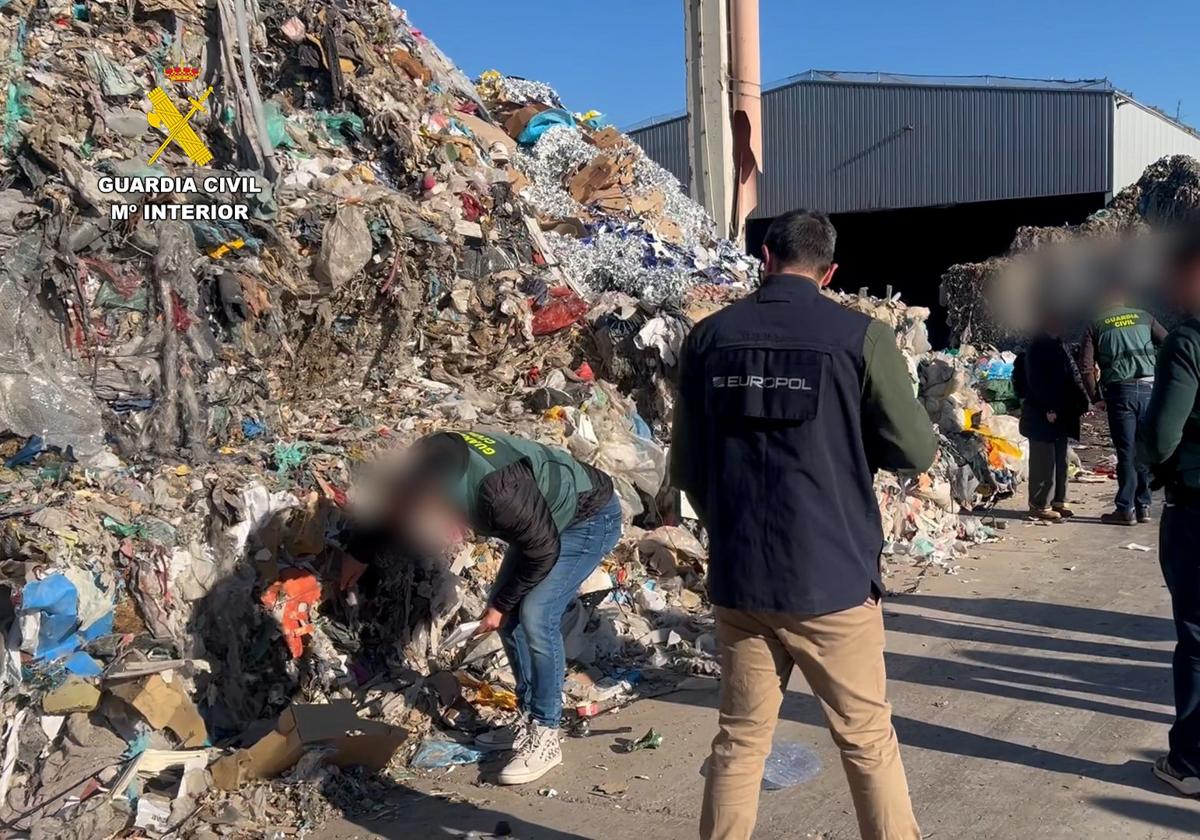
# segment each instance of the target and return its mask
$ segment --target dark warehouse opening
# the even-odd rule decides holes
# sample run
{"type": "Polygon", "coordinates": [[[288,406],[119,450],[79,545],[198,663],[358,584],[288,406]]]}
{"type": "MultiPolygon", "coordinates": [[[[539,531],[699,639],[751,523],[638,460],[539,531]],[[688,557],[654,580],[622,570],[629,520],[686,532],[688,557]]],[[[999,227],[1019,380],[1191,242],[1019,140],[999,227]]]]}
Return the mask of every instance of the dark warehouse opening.
{"type": "MultiPolygon", "coordinates": [[[[940,275],[953,264],[986,260],[1006,252],[1019,227],[1077,224],[1106,204],[1104,193],[1081,194],[895,210],[831,214],[838,236],[836,259],[839,267],[832,286],[852,293],[864,288],[876,296],[884,295],[889,285],[907,304],[928,307],[931,311],[928,327],[933,347],[944,348],[949,337],[944,308],[939,304],[940,275]]],[[[747,249],[758,256],[770,219],[752,219],[747,226],[747,249]]]]}

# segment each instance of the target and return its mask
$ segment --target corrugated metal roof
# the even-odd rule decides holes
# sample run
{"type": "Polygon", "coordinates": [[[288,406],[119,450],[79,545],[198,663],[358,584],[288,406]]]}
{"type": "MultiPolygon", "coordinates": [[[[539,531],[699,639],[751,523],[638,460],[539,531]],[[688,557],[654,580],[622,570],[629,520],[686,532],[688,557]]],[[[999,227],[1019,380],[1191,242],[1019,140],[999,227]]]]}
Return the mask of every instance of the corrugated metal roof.
{"type": "Polygon", "coordinates": [[[987,75],[930,75],[889,73],[878,71],[844,71],[812,69],[800,74],[765,85],[764,91],[777,89],[792,84],[808,82],[835,82],[859,84],[944,87],[974,87],[1016,89],[1078,91],[1110,91],[1115,90],[1108,79],[1063,80],[987,75]]]}

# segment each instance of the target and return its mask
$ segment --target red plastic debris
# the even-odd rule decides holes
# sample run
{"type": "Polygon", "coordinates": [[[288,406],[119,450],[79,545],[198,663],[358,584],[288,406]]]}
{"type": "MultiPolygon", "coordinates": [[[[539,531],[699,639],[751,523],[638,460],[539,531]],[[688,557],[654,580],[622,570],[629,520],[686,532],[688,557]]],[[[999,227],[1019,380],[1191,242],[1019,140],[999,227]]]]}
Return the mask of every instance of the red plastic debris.
{"type": "Polygon", "coordinates": [[[177,293],[172,292],[172,317],[175,330],[182,333],[187,331],[194,322],[193,316],[187,310],[182,300],[177,293]]]}
{"type": "Polygon", "coordinates": [[[483,214],[483,206],[474,196],[467,192],[460,193],[460,200],[463,206],[464,218],[468,221],[473,222],[478,221],[483,214]]]}
{"type": "Polygon", "coordinates": [[[551,289],[551,294],[556,298],[532,315],[532,331],[535,336],[547,335],[574,324],[588,312],[590,307],[586,302],[568,290],[562,295],[551,289]]]}
{"type": "Polygon", "coordinates": [[[261,604],[279,613],[280,628],[293,659],[299,659],[304,653],[304,637],[312,635],[314,631],[312,620],[313,609],[321,601],[321,584],[314,574],[302,569],[285,569],[274,583],[266,589],[261,597],[261,604]]]}
{"type": "Polygon", "coordinates": [[[591,382],[595,381],[595,376],[593,371],[588,362],[584,361],[574,372],[577,377],[582,381],[587,382],[591,382]]]}
{"type": "Polygon", "coordinates": [[[532,386],[538,382],[541,376],[540,366],[533,366],[526,372],[525,379],[527,385],[532,386]]]}

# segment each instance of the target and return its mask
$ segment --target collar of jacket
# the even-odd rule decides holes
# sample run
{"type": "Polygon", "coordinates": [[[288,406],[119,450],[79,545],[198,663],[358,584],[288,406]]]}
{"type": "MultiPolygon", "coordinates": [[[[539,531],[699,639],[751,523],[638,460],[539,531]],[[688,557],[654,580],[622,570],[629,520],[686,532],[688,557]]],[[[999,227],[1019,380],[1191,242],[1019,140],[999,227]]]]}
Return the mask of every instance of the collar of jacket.
{"type": "Polygon", "coordinates": [[[766,277],[763,281],[757,296],[758,302],[791,302],[800,301],[813,297],[819,293],[818,282],[812,278],[802,275],[794,274],[774,274],[766,277]]]}

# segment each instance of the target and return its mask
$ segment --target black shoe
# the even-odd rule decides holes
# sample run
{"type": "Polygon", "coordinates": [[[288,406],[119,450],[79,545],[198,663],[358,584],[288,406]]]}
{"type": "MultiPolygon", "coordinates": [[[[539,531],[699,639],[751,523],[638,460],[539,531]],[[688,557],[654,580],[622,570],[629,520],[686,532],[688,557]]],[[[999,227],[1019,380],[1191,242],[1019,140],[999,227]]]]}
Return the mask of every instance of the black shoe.
{"type": "Polygon", "coordinates": [[[1100,516],[1101,523],[1113,525],[1132,526],[1137,525],[1137,519],[1133,511],[1117,511],[1109,513],[1105,513],[1100,516]]]}
{"type": "Polygon", "coordinates": [[[1153,522],[1149,509],[1139,509],[1136,513],[1136,519],[1139,524],[1145,524],[1153,522]]]}

